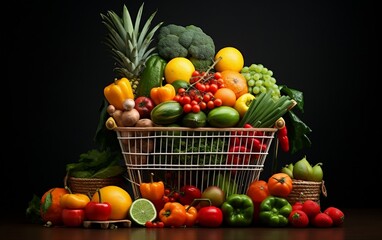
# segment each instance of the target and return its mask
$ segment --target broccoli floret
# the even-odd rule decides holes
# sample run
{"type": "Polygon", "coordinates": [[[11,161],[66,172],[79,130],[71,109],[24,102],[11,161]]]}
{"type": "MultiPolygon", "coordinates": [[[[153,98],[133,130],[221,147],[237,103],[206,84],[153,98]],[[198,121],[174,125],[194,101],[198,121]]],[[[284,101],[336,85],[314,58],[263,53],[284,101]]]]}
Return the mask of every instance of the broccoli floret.
{"type": "Polygon", "coordinates": [[[165,59],[169,60],[175,57],[182,57],[191,58],[198,60],[207,60],[209,61],[213,59],[215,54],[215,45],[213,40],[210,36],[203,32],[201,28],[194,25],[190,25],[185,27],[173,24],[160,27],[157,38],[158,40],[157,46],[158,54],[165,59]]]}
{"type": "Polygon", "coordinates": [[[208,70],[214,62],[212,59],[208,59],[202,60],[204,59],[198,59],[191,57],[189,59],[193,64],[196,70],[197,69],[199,71],[204,71],[204,72],[208,70]]]}

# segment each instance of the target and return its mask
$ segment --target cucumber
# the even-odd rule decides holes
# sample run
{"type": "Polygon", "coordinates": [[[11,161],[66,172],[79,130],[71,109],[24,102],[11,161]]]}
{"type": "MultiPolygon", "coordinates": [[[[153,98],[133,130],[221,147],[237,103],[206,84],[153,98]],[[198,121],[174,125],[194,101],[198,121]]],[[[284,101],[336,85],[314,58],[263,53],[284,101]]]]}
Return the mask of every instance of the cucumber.
{"type": "Polygon", "coordinates": [[[146,61],[146,65],[140,76],[139,84],[138,85],[135,91],[137,97],[141,96],[150,97],[150,92],[152,88],[159,87],[163,85],[164,75],[164,69],[167,63],[168,62],[158,55],[153,55],[146,61]]]}
{"type": "Polygon", "coordinates": [[[171,124],[176,122],[182,117],[183,113],[183,109],[180,103],[176,101],[172,100],[168,101],[166,101],[159,104],[154,107],[150,113],[151,119],[155,124],[160,125],[164,125],[171,124]]]}

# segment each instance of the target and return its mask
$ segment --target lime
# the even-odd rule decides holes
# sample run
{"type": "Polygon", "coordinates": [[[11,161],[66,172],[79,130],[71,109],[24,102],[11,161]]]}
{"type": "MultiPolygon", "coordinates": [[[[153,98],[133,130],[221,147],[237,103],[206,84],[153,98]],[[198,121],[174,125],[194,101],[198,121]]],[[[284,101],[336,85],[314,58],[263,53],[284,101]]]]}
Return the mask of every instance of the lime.
{"type": "Polygon", "coordinates": [[[173,85],[175,89],[176,93],[177,93],[179,88],[183,88],[186,89],[190,86],[189,82],[185,80],[179,80],[181,79],[177,80],[176,80],[171,83],[171,85],[173,85]]]}
{"type": "Polygon", "coordinates": [[[131,206],[130,205],[129,213],[130,219],[136,224],[144,226],[147,221],[153,221],[155,220],[157,216],[157,212],[154,204],[149,200],[145,198],[139,198],[135,200],[134,200],[131,206]]]}

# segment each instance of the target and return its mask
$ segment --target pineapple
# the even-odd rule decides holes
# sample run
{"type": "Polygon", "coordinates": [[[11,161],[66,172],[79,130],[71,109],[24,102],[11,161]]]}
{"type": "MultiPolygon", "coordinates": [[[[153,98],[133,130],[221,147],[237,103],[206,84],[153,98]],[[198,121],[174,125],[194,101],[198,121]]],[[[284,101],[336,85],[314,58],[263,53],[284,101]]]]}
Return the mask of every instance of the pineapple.
{"type": "Polygon", "coordinates": [[[145,62],[153,53],[156,48],[156,46],[149,48],[155,33],[163,23],[162,21],[150,30],[150,26],[156,12],[152,13],[148,20],[144,24],[142,29],[140,31],[140,26],[144,3],[142,3],[137,14],[134,25],[133,24],[131,17],[126,5],[123,6],[123,10],[122,17],[119,17],[114,11],[108,11],[106,15],[101,14],[102,22],[106,27],[109,33],[106,36],[105,43],[110,49],[115,62],[115,67],[113,70],[118,78],[126,77],[131,83],[134,95],[139,82],[139,77],[145,66],[145,62]]]}

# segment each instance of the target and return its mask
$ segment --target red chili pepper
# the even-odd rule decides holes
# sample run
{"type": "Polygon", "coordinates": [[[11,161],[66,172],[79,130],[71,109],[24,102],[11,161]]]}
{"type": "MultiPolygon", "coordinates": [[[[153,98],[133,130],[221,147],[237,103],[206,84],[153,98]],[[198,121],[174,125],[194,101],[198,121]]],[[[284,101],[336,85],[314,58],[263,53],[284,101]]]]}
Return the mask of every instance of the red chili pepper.
{"type": "Polygon", "coordinates": [[[289,150],[289,141],[287,129],[285,122],[283,118],[280,118],[276,123],[276,127],[278,128],[278,132],[277,136],[280,144],[281,149],[285,152],[288,152],[289,150]]]}
{"type": "MultiPolygon", "coordinates": [[[[246,147],[247,147],[249,151],[256,152],[265,152],[267,147],[267,145],[263,143],[262,142],[259,138],[254,137],[252,138],[248,138],[246,142],[246,147]]],[[[263,136],[263,131],[254,131],[252,132],[246,132],[248,136],[263,136]]],[[[244,128],[253,128],[253,126],[247,123],[244,126],[244,128]]]]}
{"type": "Polygon", "coordinates": [[[229,148],[229,152],[239,153],[243,153],[241,154],[232,154],[232,153],[228,155],[227,164],[240,165],[244,165],[249,163],[250,158],[249,151],[245,146],[241,145],[239,146],[232,146],[229,148]]]}

